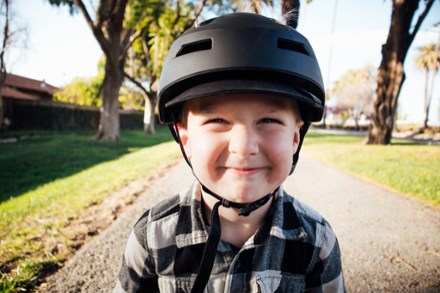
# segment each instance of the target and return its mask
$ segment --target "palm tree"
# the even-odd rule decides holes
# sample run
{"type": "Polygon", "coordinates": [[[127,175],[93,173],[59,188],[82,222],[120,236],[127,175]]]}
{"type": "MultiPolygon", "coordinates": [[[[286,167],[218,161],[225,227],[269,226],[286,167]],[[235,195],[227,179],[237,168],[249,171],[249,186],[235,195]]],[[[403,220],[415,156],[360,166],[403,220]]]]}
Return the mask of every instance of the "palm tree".
{"type": "Polygon", "coordinates": [[[435,76],[439,69],[439,44],[432,43],[418,48],[417,48],[419,53],[416,58],[416,67],[423,70],[425,74],[425,90],[424,99],[425,103],[424,105],[425,117],[422,130],[424,130],[428,127],[429,113],[432,96],[434,85],[434,80],[435,76]],[[429,86],[430,81],[431,81],[431,85],[429,86]]]}

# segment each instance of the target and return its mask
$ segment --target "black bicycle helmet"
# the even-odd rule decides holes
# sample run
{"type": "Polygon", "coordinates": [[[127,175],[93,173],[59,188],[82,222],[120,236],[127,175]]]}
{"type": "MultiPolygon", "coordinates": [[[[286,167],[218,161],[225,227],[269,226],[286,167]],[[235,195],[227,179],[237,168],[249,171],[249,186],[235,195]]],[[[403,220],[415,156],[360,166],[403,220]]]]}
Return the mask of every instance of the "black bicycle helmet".
{"type": "Polygon", "coordinates": [[[173,125],[179,119],[181,106],[185,100],[225,94],[249,93],[277,95],[296,100],[304,125],[300,132],[300,144],[293,160],[292,173],[297,162],[303,139],[311,122],[316,122],[322,119],[325,101],[324,85],[318,61],[308,40],[293,28],[279,23],[273,19],[250,13],[233,13],[209,20],[186,32],[173,43],[164,64],[159,84],[158,97],[159,120],[164,124],[168,124],[175,139],[179,142],[179,138],[173,125]]]}
{"type": "Polygon", "coordinates": [[[170,124],[174,123],[173,108],[185,100],[215,95],[233,93],[259,93],[279,95],[292,98],[302,105],[301,113],[303,120],[312,122],[321,120],[324,106],[324,86],[318,62],[311,46],[307,39],[293,28],[281,24],[272,19],[260,15],[248,13],[234,13],[207,21],[199,26],[188,31],[178,38],[171,47],[164,65],[159,84],[158,96],[159,118],[162,123],[170,124]]]}

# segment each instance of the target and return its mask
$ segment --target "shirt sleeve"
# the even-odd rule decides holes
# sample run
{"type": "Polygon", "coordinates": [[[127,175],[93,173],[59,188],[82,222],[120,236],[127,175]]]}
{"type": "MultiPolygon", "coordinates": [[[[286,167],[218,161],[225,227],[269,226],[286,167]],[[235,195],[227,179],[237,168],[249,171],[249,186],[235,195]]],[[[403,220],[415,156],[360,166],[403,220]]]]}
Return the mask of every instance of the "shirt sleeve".
{"type": "Polygon", "coordinates": [[[115,293],[130,292],[159,292],[158,286],[157,277],[154,273],[154,265],[149,261],[149,257],[146,239],[146,235],[142,235],[147,231],[146,226],[148,215],[146,213],[135,226],[130,235],[127,241],[118,280],[113,292],[115,293]]]}
{"type": "Polygon", "coordinates": [[[306,292],[345,292],[344,278],[343,275],[340,251],[338,242],[334,233],[330,226],[325,222],[323,226],[321,226],[321,233],[316,233],[320,235],[317,239],[319,243],[318,247],[319,251],[319,256],[312,269],[306,277],[306,292]]]}

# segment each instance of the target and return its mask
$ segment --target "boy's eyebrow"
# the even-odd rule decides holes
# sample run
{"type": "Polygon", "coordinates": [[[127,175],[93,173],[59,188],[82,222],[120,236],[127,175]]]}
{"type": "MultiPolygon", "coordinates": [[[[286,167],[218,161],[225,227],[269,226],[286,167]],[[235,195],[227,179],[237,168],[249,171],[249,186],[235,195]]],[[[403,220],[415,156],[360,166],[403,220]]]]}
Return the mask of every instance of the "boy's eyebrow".
{"type": "Polygon", "coordinates": [[[274,112],[288,110],[292,108],[286,105],[281,105],[277,103],[272,103],[268,111],[269,112],[274,112]]]}
{"type": "MultiPolygon", "coordinates": [[[[280,113],[286,111],[291,111],[291,109],[283,107],[276,107],[272,108],[273,107],[260,111],[255,114],[264,115],[272,115],[280,113]]],[[[213,115],[222,114],[217,111],[216,112],[216,108],[212,106],[208,106],[208,107],[202,109],[198,108],[193,110],[197,112],[200,114],[211,115],[213,115]]]]}
{"type": "Polygon", "coordinates": [[[212,103],[209,103],[205,101],[200,101],[196,102],[189,107],[190,110],[207,113],[215,112],[216,108],[212,103]]]}
{"type": "MultiPolygon", "coordinates": [[[[187,108],[190,110],[202,112],[208,114],[215,113],[217,109],[216,104],[205,100],[198,100],[200,101],[195,101],[187,108]]],[[[289,103],[284,103],[275,101],[271,101],[267,108],[268,109],[263,112],[273,113],[274,112],[289,110],[293,110],[293,106],[289,103]]]]}

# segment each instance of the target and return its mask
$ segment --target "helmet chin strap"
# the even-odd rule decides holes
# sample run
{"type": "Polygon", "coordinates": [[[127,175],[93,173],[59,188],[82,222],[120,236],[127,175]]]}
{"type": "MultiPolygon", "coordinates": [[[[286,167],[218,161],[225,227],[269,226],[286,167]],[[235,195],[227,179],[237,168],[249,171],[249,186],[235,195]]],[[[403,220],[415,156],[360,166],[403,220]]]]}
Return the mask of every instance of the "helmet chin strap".
{"type": "Polygon", "coordinates": [[[202,184],[203,191],[219,200],[214,206],[211,213],[211,226],[208,238],[204,248],[202,258],[194,284],[190,293],[203,293],[210,276],[215,259],[217,249],[221,236],[221,227],[219,215],[219,207],[222,206],[229,208],[239,208],[239,216],[248,216],[253,211],[266,204],[278,189],[251,203],[238,203],[226,200],[208,189],[202,184]]]}
{"type": "Polygon", "coordinates": [[[308,123],[304,123],[299,132],[300,134],[300,140],[296,151],[293,157],[293,160],[291,169],[289,175],[291,175],[294,171],[296,167],[299,157],[299,155],[303,142],[305,136],[307,132],[310,125],[310,123],[306,122],[308,123]]]}
{"type": "Polygon", "coordinates": [[[250,203],[241,203],[230,201],[218,195],[210,190],[205,186],[202,183],[202,190],[208,194],[219,200],[221,205],[226,208],[237,208],[238,210],[238,214],[245,217],[249,216],[251,212],[265,205],[276,192],[278,188],[274,191],[255,201],[250,203]]]}

